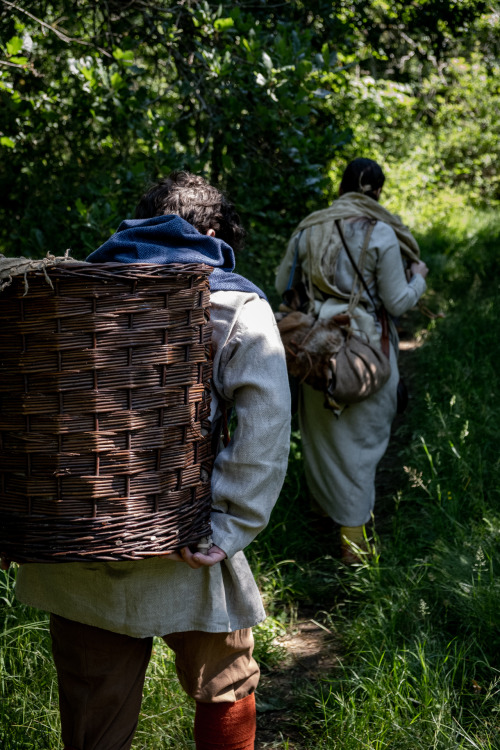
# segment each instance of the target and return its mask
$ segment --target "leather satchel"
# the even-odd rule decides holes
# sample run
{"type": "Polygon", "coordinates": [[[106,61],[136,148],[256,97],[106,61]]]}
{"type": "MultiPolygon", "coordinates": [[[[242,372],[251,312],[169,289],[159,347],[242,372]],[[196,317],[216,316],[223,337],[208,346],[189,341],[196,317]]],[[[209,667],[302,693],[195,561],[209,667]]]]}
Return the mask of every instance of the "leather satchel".
{"type": "MultiPolygon", "coordinates": [[[[388,381],[391,372],[387,337],[385,351],[373,345],[359,333],[353,330],[351,322],[351,306],[354,294],[353,290],[347,312],[327,319],[318,319],[314,313],[304,311],[304,296],[289,289],[285,294],[285,306],[281,308],[284,312],[276,314],[278,326],[285,350],[289,375],[324,393],[326,408],[339,409],[343,405],[361,402],[375,393],[388,381]],[[292,309],[300,304],[301,309],[292,309]]],[[[340,224],[336,222],[342,242],[357,274],[371,299],[371,294],[346,244],[340,224]]],[[[373,228],[371,223],[366,234],[362,256],[366,250],[373,228]]],[[[309,300],[313,300],[312,282],[309,273],[309,300]]],[[[295,254],[297,259],[299,235],[296,242],[295,254]]],[[[295,259],[292,271],[297,263],[295,259]]]]}

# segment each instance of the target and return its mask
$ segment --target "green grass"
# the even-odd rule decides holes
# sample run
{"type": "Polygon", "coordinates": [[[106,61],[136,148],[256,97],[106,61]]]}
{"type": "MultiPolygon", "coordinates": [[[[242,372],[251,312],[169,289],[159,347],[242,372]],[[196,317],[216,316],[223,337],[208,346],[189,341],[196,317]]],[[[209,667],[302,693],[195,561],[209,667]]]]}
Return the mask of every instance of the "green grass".
{"type": "MultiPolygon", "coordinates": [[[[275,639],[295,625],[298,612],[306,606],[317,611],[340,642],[341,665],[315,679],[291,684],[297,723],[293,741],[276,741],[281,748],[356,750],[500,749],[500,426],[498,316],[500,301],[498,266],[500,225],[490,212],[455,220],[452,216],[418,238],[431,268],[429,305],[446,313],[445,319],[417,322],[425,328],[421,347],[411,355],[411,406],[393,438],[393,489],[378,500],[373,548],[363,565],[348,571],[336,560],[337,549],[333,530],[316,522],[310,510],[302,471],[300,435],[294,430],[289,471],[281,497],[268,528],[250,548],[249,555],[271,618],[256,629],[257,655],[265,672],[278,667],[284,653],[275,639]]],[[[0,747],[4,750],[38,750],[58,747],[57,695],[45,615],[27,609],[13,600],[13,572],[0,577],[0,747]]],[[[134,749],[193,748],[192,731],[193,706],[178,686],[170,653],[158,640],[147,678],[142,716],[134,749]]]]}
{"type": "Polygon", "coordinates": [[[56,746],[55,738],[58,731],[57,693],[50,653],[50,638],[48,632],[48,619],[46,615],[31,610],[16,603],[13,592],[14,572],[2,573],[0,581],[0,747],[4,750],[21,750],[49,748],[56,746]]]}
{"type": "Polygon", "coordinates": [[[193,730],[194,712],[194,703],[184,694],[177,681],[172,653],[161,639],[155,639],[152,658],[148,670],[145,683],[142,713],[134,741],[134,750],[149,750],[149,748],[174,748],[178,750],[194,750],[193,730]]]}

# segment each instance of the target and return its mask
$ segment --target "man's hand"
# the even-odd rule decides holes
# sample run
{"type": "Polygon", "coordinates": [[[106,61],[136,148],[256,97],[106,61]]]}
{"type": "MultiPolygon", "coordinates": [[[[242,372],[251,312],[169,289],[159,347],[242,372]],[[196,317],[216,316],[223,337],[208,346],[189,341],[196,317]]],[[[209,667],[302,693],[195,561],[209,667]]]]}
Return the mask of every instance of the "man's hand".
{"type": "Polygon", "coordinates": [[[201,567],[209,567],[219,563],[227,557],[226,553],[222,549],[215,545],[213,545],[206,553],[196,552],[193,553],[188,547],[184,547],[178,552],[170,553],[167,558],[174,561],[185,562],[193,569],[197,569],[201,567]]]}

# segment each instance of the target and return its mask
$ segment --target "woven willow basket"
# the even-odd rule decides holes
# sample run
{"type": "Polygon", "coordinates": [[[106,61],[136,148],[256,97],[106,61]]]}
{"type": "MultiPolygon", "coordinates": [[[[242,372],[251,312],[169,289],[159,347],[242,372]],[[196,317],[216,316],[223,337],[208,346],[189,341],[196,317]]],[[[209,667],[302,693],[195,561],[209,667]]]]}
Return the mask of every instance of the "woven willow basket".
{"type": "Polygon", "coordinates": [[[47,269],[52,289],[42,271],[28,273],[26,294],[24,277],[17,277],[0,295],[0,553],[19,562],[64,562],[82,560],[133,560],[162,554],[195,542],[210,533],[210,479],[212,460],[209,425],[211,375],[208,267],[202,265],[94,264],[69,262],[47,269]]]}

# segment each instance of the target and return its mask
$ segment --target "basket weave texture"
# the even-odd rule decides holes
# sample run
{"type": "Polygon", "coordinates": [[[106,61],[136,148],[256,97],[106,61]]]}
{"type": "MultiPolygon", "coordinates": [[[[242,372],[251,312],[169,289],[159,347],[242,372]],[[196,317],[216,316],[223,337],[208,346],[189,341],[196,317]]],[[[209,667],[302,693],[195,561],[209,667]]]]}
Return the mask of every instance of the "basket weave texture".
{"type": "Polygon", "coordinates": [[[25,296],[25,278],[17,277],[0,295],[0,553],[19,562],[65,562],[81,560],[134,560],[162,554],[196,542],[210,533],[210,477],[213,460],[209,425],[211,372],[208,276],[212,269],[204,265],[94,264],[71,262],[27,274],[28,291],[25,296]]]}

